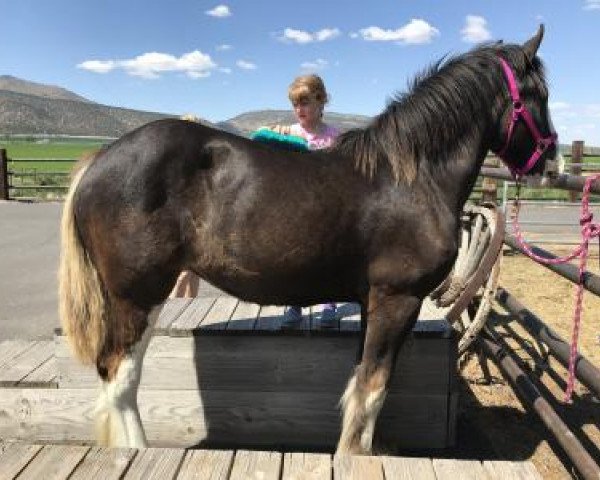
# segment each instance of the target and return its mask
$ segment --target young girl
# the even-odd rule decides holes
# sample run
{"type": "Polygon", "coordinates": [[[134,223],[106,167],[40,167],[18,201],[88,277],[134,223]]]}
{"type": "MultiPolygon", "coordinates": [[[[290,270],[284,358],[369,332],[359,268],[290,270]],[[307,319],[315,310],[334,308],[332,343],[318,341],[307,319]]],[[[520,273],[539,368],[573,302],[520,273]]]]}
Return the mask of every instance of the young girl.
{"type": "MultiPolygon", "coordinates": [[[[323,122],[323,115],[324,107],[329,98],[323,81],[319,76],[314,74],[297,77],[288,88],[288,96],[292,104],[297,123],[289,126],[276,125],[268,128],[278,133],[303,137],[307,141],[309,149],[313,150],[326,148],[332,145],[339,132],[336,128],[323,122]]],[[[336,303],[328,303],[323,306],[321,325],[325,327],[335,326],[336,316],[336,303]]],[[[290,306],[286,311],[284,319],[284,326],[290,327],[296,325],[302,321],[301,306],[290,306]]]]}

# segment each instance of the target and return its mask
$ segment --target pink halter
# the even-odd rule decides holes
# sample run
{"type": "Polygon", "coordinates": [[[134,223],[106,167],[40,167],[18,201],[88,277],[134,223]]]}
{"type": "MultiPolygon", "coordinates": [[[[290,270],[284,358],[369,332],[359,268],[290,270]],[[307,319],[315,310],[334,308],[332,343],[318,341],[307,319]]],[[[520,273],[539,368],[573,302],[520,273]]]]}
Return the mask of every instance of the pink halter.
{"type": "Polygon", "coordinates": [[[509,65],[503,58],[499,57],[508,85],[513,104],[513,109],[512,113],[506,141],[503,147],[497,154],[507,165],[514,177],[519,177],[524,175],[532,169],[540,158],[549,147],[556,144],[557,136],[555,132],[550,133],[547,137],[543,137],[536,126],[533,117],[525,105],[520,98],[519,92],[514,73],[509,65]],[[515,125],[519,118],[523,119],[533,137],[537,147],[523,167],[514,166],[505,155],[510,143],[515,125]]]}

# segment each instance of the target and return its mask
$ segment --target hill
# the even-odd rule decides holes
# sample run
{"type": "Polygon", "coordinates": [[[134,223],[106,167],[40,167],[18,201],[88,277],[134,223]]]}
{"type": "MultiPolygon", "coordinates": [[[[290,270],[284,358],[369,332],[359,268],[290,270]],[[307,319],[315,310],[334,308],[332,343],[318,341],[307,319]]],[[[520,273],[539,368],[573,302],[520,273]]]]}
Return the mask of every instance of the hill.
{"type": "MultiPolygon", "coordinates": [[[[135,128],[154,120],[177,116],[171,114],[135,110],[98,104],[60,87],[31,82],[3,74],[0,78],[0,134],[50,134],[118,137],[135,128]]],[[[259,110],[245,113],[216,124],[201,119],[202,123],[236,134],[245,135],[261,126],[276,124],[292,124],[295,120],[293,113],[288,110],[259,110]]],[[[333,113],[325,113],[325,121],[344,131],[352,128],[364,126],[370,118],[364,116],[333,113]]]]}
{"type": "Polygon", "coordinates": [[[49,98],[78,101],[92,103],[87,99],[61,87],[50,85],[42,84],[25,80],[9,75],[0,75],[0,90],[12,91],[12,92],[49,98]]]}
{"type": "Polygon", "coordinates": [[[88,102],[43,97],[4,90],[0,90],[0,134],[46,134],[91,135],[117,137],[148,122],[170,116],[162,113],[146,112],[102,105],[88,102]]]}

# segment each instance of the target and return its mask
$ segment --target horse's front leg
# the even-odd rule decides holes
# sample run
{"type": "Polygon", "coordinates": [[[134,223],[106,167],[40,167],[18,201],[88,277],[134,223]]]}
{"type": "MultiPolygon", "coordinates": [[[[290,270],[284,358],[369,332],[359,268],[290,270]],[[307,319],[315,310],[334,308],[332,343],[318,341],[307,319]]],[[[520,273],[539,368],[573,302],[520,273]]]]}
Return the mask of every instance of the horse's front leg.
{"type": "Polygon", "coordinates": [[[140,448],[148,446],[137,403],[137,396],[141,375],[143,360],[160,308],[155,308],[149,315],[123,302],[117,302],[113,324],[115,331],[108,332],[106,344],[97,362],[97,366],[102,382],[96,405],[96,439],[98,444],[102,446],[140,448]]]}
{"type": "Polygon", "coordinates": [[[407,334],[412,328],[418,316],[422,299],[408,295],[386,293],[384,289],[372,288],[369,294],[368,305],[366,309],[366,332],[361,361],[350,380],[342,397],[343,418],[342,429],[337,449],[338,454],[350,453],[367,454],[371,453],[375,422],[384,402],[390,377],[393,369],[398,351],[407,334]]]}

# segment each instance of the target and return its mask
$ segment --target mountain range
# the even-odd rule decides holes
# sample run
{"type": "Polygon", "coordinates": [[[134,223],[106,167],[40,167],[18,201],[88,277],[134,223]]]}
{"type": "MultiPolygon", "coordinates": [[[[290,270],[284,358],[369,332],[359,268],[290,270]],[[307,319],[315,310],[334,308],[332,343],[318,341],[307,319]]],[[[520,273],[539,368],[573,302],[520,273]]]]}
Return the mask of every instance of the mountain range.
{"type": "MultiPolygon", "coordinates": [[[[117,137],[148,122],[162,118],[176,117],[176,115],[158,112],[149,112],[99,104],[61,87],[32,82],[8,75],[0,75],[0,134],[50,134],[117,137]]],[[[203,119],[202,123],[234,133],[242,135],[247,135],[258,127],[273,124],[292,124],[295,120],[292,111],[278,110],[261,110],[244,113],[230,119],[215,124],[203,119]]],[[[334,113],[326,113],[324,120],[342,130],[365,126],[371,118],[365,116],[334,113]]]]}

